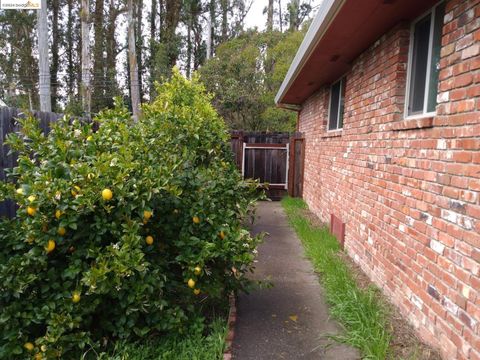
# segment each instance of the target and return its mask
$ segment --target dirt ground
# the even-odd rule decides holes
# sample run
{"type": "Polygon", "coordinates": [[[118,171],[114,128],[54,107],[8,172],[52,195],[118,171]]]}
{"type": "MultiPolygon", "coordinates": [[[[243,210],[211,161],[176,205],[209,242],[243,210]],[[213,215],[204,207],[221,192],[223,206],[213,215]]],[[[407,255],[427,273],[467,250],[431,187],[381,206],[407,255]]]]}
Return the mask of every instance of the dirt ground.
{"type": "MultiPolygon", "coordinates": [[[[396,307],[388,301],[388,299],[379,291],[378,293],[379,299],[389,310],[389,325],[392,330],[392,337],[390,345],[390,358],[397,360],[441,360],[442,358],[438,352],[422,342],[416,334],[414,329],[400,313],[396,307]]],[[[359,287],[364,289],[373,284],[366,274],[361,269],[346,253],[342,252],[339,254],[352,271],[352,273],[359,287]]],[[[328,225],[321,222],[318,217],[308,210],[304,210],[303,214],[310,222],[313,226],[323,227],[328,225]]]]}

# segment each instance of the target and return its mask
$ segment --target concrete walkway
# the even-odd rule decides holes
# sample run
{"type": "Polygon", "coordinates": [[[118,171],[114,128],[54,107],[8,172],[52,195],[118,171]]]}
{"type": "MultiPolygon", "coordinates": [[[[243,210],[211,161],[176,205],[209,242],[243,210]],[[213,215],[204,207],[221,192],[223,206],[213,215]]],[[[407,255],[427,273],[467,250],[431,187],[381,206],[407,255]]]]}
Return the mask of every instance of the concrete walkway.
{"type": "Polygon", "coordinates": [[[338,333],[340,326],[329,318],[328,310],[323,299],[323,290],[320,286],[311,264],[305,257],[303,248],[293,229],[288,225],[286,216],[279,202],[261,202],[257,211],[258,216],[252,230],[253,234],[264,231],[270,234],[259,248],[258,260],[253,278],[259,280],[268,280],[273,282],[273,288],[256,290],[250,294],[240,294],[237,305],[237,320],[233,345],[233,360],[300,359],[320,359],[351,360],[360,358],[358,351],[343,345],[333,344],[327,347],[325,346],[332,343],[324,335],[338,333]]]}

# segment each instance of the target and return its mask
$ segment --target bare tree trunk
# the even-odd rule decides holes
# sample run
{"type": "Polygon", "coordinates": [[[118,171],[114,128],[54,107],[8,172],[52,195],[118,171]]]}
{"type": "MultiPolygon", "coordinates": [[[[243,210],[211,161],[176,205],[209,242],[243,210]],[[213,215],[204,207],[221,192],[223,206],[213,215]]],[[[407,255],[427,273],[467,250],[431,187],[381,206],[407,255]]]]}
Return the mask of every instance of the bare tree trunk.
{"type": "Polygon", "coordinates": [[[128,10],[127,14],[128,18],[128,55],[130,74],[131,97],[132,109],[134,121],[138,121],[140,115],[140,100],[139,85],[138,68],[136,52],[135,33],[135,21],[133,5],[133,0],[128,0],[128,10]]]}
{"type": "Polygon", "coordinates": [[[140,99],[143,99],[144,91],[143,93],[142,78],[144,70],[142,55],[143,44],[142,29],[143,2],[143,0],[135,0],[134,16],[136,17],[135,27],[136,26],[135,32],[136,42],[135,40],[136,48],[137,64],[139,80],[139,89],[140,99]]]}
{"type": "Polygon", "coordinates": [[[297,31],[299,27],[300,23],[300,13],[299,15],[300,7],[300,1],[298,0],[291,0],[288,5],[288,11],[289,27],[289,31],[297,31]]]}
{"type": "Polygon", "coordinates": [[[268,4],[267,13],[267,31],[270,32],[273,30],[273,22],[274,4],[274,0],[269,0],[268,4]]]}
{"type": "Polygon", "coordinates": [[[186,71],[186,77],[190,80],[191,72],[192,50],[191,29],[192,31],[192,15],[193,17],[191,10],[192,6],[190,4],[190,6],[187,23],[187,50],[186,71]]]}
{"type": "Polygon", "coordinates": [[[90,27],[89,20],[90,22],[89,0],[81,0],[81,23],[82,45],[82,60],[81,58],[82,66],[82,84],[81,88],[82,92],[82,101],[83,111],[86,116],[89,117],[91,112],[91,98],[90,65],[91,60],[90,57],[90,42],[89,33],[90,27]]]}
{"type": "Polygon", "coordinates": [[[282,22],[283,24],[282,15],[282,7],[281,0],[278,0],[279,8],[279,22],[280,32],[283,32],[283,26],[282,22]]]}
{"type": "Polygon", "coordinates": [[[163,41],[165,26],[165,0],[159,0],[159,37],[160,41],[163,41]]]}
{"type": "Polygon", "coordinates": [[[209,15],[207,25],[208,29],[206,43],[206,58],[207,60],[210,59],[211,55],[212,41],[212,20],[210,16],[209,15]]]}
{"type": "Polygon", "coordinates": [[[74,31],[73,22],[74,21],[73,14],[73,0],[68,0],[67,7],[67,14],[68,14],[66,38],[66,44],[67,66],[67,71],[68,75],[67,82],[67,89],[68,89],[67,93],[69,98],[73,97],[74,90],[75,74],[74,68],[73,47],[73,29],[74,31]]]}
{"type": "Polygon", "coordinates": [[[106,59],[105,66],[106,64],[105,83],[106,81],[105,94],[106,99],[105,104],[108,107],[113,106],[113,97],[119,94],[117,80],[116,61],[118,50],[115,35],[116,24],[118,16],[124,11],[124,8],[118,9],[114,0],[110,0],[108,19],[108,22],[106,26],[105,38],[106,50],[106,59]]]}
{"type": "Polygon", "coordinates": [[[93,19],[94,44],[93,51],[93,71],[92,102],[92,108],[94,112],[97,112],[106,106],[105,101],[105,95],[106,89],[104,69],[105,67],[105,60],[104,56],[105,42],[104,13],[104,0],[95,0],[95,9],[92,17],[93,19]]]}
{"type": "Polygon", "coordinates": [[[169,73],[171,69],[176,63],[178,57],[179,51],[179,40],[175,32],[179,23],[182,6],[183,4],[181,0],[167,0],[165,4],[165,26],[164,37],[160,40],[165,43],[167,47],[167,51],[168,67],[167,72],[169,73]]]}
{"type": "Polygon", "coordinates": [[[37,24],[38,42],[39,64],[39,85],[40,107],[41,111],[51,112],[50,76],[48,50],[49,48],[48,43],[47,8],[47,4],[46,0],[41,0],[41,9],[37,11],[37,24]]]}
{"type": "Polygon", "coordinates": [[[52,44],[51,51],[52,57],[51,72],[51,106],[53,111],[57,111],[58,101],[58,90],[60,87],[58,83],[59,57],[59,50],[60,42],[61,30],[59,26],[59,15],[60,7],[59,0],[52,0],[51,4],[52,10],[52,44]]]}
{"type": "Polygon", "coordinates": [[[198,70],[199,66],[204,62],[205,58],[205,53],[203,52],[202,39],[203,29],[201,25],[199,20],[201,12],[202,12],[200,0],[196,4],[196,10],[192,18],[193,43],[193,68],[195,71],[198,70]]]}
{"type": "Polygon", "coordinates": [[[221,0],[222,16],[222,42],[224,42],[227,40],[228,36],[228,9],[229,5],[228,0],[221,0]]]}
{"type": "Polygon", "coordinates": [[[155,67],[156,53],[156,34],[157,4],[157,0],[152,0],[151,4],[150,25],[150,49],[149,70],[150,74],[149,79],[149,96],[151,100],[155,92],[154,84],[155,78],[154,71],[155,67]]]}
{"type": "Polygon", "coordinates": [[[210,13],[208,19],[208,24],[207,47],[207,51],[206,58],[207,60],[211,58],[213,51],[212,52],[213,44],[214,27],[215,11],[215,0],[210,0],[209,11],[210,13]]]}

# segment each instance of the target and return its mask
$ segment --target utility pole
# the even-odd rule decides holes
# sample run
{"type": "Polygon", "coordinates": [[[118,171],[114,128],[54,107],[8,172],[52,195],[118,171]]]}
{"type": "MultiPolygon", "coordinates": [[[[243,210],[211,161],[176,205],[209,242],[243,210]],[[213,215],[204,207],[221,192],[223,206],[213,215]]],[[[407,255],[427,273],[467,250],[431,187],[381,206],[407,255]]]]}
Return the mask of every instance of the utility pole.
{"type": "Polygon", "coordinates": [[[133,0],[128,0],[128,14],[127,12],[128,20],[128,55],[130,75],[131,97],[132,109],[134,122],[138,120],[141,115],[140,102],[139,79],[137,58],[136,54],[135,31],[135,21],[133,5],[133,0]]]}
{"type": "Polygon", "coordinates": [[[51,112],[51,100],[50,77],[49,61],[48,30],[48,26],[47,21],[48,17],[47,12],[47,0],[41,0],[41,8],[37,12],[37,30],[38,38],[39,68],[39,87],[40,111],[51,112]]]}
{"type": "Polygon", "coordinates": [[[86,117],[90,117],[91,109],[91,98],[90,65],[91,61],[90,56],[90,17],[89,0],[81,0],[81,12],[80,16],[81,20],[81,41],[82,45],[81,60],[82,82],[81,88],[82,94],[82,105],[84,114],[86,117]]]}

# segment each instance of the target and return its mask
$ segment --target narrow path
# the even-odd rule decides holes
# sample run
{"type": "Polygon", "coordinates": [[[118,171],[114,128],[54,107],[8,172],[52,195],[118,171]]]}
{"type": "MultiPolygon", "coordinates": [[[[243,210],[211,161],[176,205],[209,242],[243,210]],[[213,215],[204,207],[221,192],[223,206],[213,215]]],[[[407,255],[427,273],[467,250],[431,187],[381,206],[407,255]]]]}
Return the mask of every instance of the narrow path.
{"type": "Polygon", "coordinates": [[[261,202],[257,211],[258,217],[252,229],[254,233],[265,231],[270,234],[259,248],[258,260],[253,278],[257,280],[270,280],[274,287],[254,291],[250,294],[240,294],[237,305],[237,320],[233,345],[233,360],[300,359],[320,359],[351,360],[360,358],[356,350],[346,346],[337,344],[328,347],[324,346],[333,343],[324,336],[339,332],[340,326],[329,317],[328,310],[323,299],[323,292],[309,260],[305,258],[303,248],[293,229],[288,225],[287,218],[279,202],[261,202]]]}

